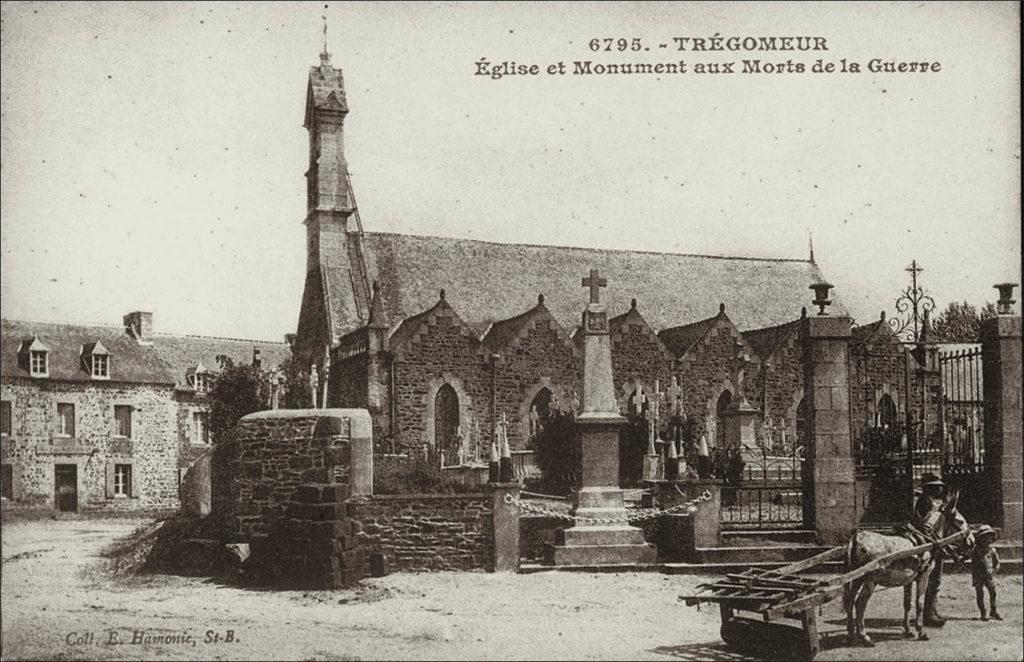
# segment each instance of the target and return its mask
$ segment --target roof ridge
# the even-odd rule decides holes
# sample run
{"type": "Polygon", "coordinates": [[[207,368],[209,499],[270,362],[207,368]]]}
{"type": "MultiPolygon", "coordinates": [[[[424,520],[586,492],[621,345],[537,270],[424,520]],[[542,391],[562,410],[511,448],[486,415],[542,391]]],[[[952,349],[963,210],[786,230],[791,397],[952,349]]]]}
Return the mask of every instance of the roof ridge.
{"type": "Polygon", "coordinates": [[[380,235],[404,237],[423,239],[441,239],[502,246],[516,246],[530,248],[552,248],[604,253],[665,255],[713,259],[781,263],[816,264],[807,259],[799,258],[780,258],[758,257],[717,255],[694,253],[679,253],[655,251],[639,249],[617,249],[547,244],[535,244],[511,242],[507,242],[457,237],[449,237],[437,235],[424,235],[395,232],[377,232],[365,231],[363,235],[380,235]]]}
{"type": "Polygon", "coordinates": [[[244,342],[249,342],[267,344],[271,344],[287,346],[286,341],[280,341],[262,340],[247,338],[241,338],[221,336],[212,336],[197,334],[169,333],[167,332],[154,332],[152,337],[161,337],[168,338],[172,337],[179,338],[190,338],[212,340],[222,340],[244,342]]]}
{"type": "MultiPolygon", "coordinates": [[[[126,327],[122,324],[112,324],[66,321],[56,321],[38,320],[0,317],[0,322],[26,324],[43,324],[59,326],[94,327],[124,332],[126,327]]],[[[286,341],[263,340],[222,336],[211,336],[199,334],[195,334],[164,332],[154,332],[152,337],[170,337],[236,341],[243,342],[256,342],[266,344],[287,345],[286,341]]]]}
{"type": "Polygon", "coordinates": [[[0,318],[0,322],[4,322],[26,324],[43,324],[63,326],[96,327],[124,331],[125,325],[85,322],[78,322],[37,320],[18,318],[8,318],[0,318]]]}

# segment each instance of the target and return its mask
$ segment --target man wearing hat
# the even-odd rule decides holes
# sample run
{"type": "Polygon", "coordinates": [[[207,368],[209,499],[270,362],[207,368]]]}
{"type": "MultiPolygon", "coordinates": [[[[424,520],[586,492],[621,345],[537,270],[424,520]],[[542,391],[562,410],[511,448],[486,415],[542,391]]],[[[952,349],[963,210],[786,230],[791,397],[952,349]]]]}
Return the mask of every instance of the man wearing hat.
{"type": "MultiPolygon", "coordinates": [[[[920,529],[923,523],[929,519],[929,515],[942,508],[945,489],[945,484],[938,475],[928,472],[921,475],[921,493],[915,504],[913,516],[913,524],[920,529]]],[[[936,605],[942,577],[943,563],[941,557],[936,562],[929,579],[924,601],[925,611],[923,618],[923,625],[930,627],[943,627],[946,620],[937,612],[936,605]]],[[[946,515],[951,518],[960,531],[969,531],[969,524],[954,506],[946,515]]],[[[973,545],[973,534],[968,533],[967,545],[973,545]]],[[[933,532],[938,535],[943,532],[933,532]]]]}

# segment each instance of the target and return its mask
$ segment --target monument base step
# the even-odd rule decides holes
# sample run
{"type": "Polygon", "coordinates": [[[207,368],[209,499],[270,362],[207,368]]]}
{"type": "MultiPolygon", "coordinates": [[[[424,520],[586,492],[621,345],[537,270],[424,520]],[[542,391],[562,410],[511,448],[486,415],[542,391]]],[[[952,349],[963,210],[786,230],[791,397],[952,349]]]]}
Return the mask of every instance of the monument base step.
{"type": "Polygon", "coordinates": [[[592,546],[615,545],[640,545],[644,543],[643,531],[639,528],[628,526],[576,526],[569,528],[558,529],[555,533],[555,545],[562,546],[592,546]]]}
{"type": "Polygon", "coordinates": [[[614,564],[621,565],[654,564],[657,559],[657,550],[653,545],[643,543],[639,544],[603,545],[564,545],[548,544],[545,548],[545,562],[550,566],[563,566],[572,565],[577,566],[614,564]]]}

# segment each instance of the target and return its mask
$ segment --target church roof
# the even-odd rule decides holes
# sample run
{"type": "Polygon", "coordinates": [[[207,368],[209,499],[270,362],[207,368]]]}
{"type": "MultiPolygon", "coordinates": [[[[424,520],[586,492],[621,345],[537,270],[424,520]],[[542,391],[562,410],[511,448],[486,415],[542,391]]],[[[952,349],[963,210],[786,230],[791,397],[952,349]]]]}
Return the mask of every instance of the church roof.
{"type": "Polygon", "coordinates": [[[724,310],[716,316],[695,322],[663,330],[658,333],[658,337],[676,357],[682,357],[712,328],[724,312],[724,310]]]}
{"type": "Polygon", "coordinates": [[[544,303],[543,294],[539,296],[537,304],[532,308],[520,314],[505,320],[494,322],[483,337],[482,342],[494,352],[504,348],[512,339],[516,337],[525,324],[537,313],[547,311],[544,303]]]}
{"type": "MultiPolygon", "coordinates": [[[[564,328],[575,328],[587,300],[579,283],[590,269],[598,269],[610,284],[600,294],[608,310],[628,308],[631,298],[643,300],[645,318],[653,329],[666,329],[688,319],[700,318],[723,301],[728,303],[732,320],[740,330],[758,328],[793,319],[812,296],[807,286],[824,278],[815,264],[807,260],[730,257],[500,243],[475,240],[383,233],[364,233],[363,245],[369,279],[380,282],[382,297],[390,319],[396,321],[434,306],[438,288],[446,289],[450,303],[464,321],[481,336],[494,321],[507,320],[532,307],[538,293],[545,293],[547,309],[564,328]]],[[[836,314],[846,314],[838,301],[832,306],[836,314]]]]}
{"type": "Polygon", "coordinates": [[[742,332],[744,338],[758,356],[763,359],[768,358],[794,333],[798,331],[800,319],[797,319],[786,323],[774,326],[742,332]]]}

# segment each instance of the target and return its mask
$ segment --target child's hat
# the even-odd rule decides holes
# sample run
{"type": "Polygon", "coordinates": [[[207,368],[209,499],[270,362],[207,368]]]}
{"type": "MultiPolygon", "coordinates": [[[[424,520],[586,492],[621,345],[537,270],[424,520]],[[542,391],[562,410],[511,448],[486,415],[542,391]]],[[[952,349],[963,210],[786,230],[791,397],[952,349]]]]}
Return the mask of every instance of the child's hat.
{"type": "Polygon", "coordinates": [[[975,534],[975,539],[980,539],[984,537],[991,536],[994,541],[998,537],[998,533],[995,529],[990,526],[986,524],[986,525],[981,526],[975,534]]]}

